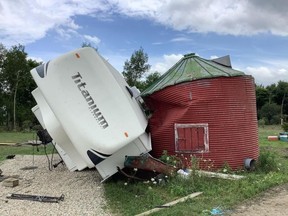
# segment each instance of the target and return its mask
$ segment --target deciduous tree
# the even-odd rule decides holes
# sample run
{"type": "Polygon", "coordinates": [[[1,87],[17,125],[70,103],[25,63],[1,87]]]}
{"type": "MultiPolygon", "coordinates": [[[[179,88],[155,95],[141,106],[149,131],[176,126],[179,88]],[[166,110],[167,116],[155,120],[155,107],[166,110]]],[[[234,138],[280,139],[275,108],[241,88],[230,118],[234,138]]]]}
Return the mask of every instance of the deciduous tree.
{"type": "Polygon", "coordinates": [[[30,70],[40,64],[35,61],[29,60],[25,51],[25,47],[19,44],[20,45],[13,46],[5,53],[3,61],[1,65],[0,71],[1,87],[1,93],[4,97],[4,107],[7,114],[8,124],[10,121],[10,116],[12,116],[12,129],[16,130],[17,123],[22,123],[16,120],[22,115],[27,118],[29,117],[22,113],[26,113],[29,108],[30,113],[31,111],[32,103],[28,103],[33,100],[30,92],[37,86],[34,82],[30,73],[30,70]]]}
{"type": "Polygon", "coordinates": [[[151,66],[148,63],[148,56],[144,51],[142,47],[140,47],[140,49],[135,51],[132,55],[130,59],[125,61],[123,75],[126,81],[129,85],[130,86],[136,86],[139,90],[143,90],[143,81],[141,81],[145,73],[149,70],[151,66]]]}

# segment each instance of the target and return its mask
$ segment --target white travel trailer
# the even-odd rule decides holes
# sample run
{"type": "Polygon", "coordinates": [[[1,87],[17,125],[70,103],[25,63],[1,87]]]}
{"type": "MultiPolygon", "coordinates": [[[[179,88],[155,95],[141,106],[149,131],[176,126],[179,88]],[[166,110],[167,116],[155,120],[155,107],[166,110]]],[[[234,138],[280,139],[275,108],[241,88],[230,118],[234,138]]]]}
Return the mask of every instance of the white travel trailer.
{"type": "Polygon", "coordinates": [[[47,130],[57,145],[67,157],[62,158],[70,170],[81,170],[87,167],[91,168],[95,166],[104,180],[117,172],[117,167],[124,168],[125,155],[133,155],[137,156],[149,152],[151,149],[150,135],[145,132],[148,122],[145,114],[141,106],[139,94],[134,88],[130,88],[119,72],[115,69],[92,48],[86,47],[70,52],[33,69],[31,73],[38,87],[32,93],[38,105],[32,109],[32,110],[47,130]]]}
{"type": "MultiPolygon", "coordinates": [[[[52,128],[51,134],[54,132],[58,132],[63,133],[63,129],[60,128],[59,123],[52,112],[40,93],[39,89],[37,88],[32,92],[34,97],[37,101],[37,105],[32,108],[32,111],[43,128],[47,130],[47,128],[45,124],[44,123],[43,117],[45,118],[46,118],[45,121],[47,125],[48,123],[48,128],[52,128]],[[40,110],[39,106],[41,106],[42,111],[46,113],[44,116],[42,116],[41,110],[40,110]],[[49,124],[52,123],[51,127],[49,124]]],[[[56,149],[59,154],[69,170],[72,171],[79,169],[80,162],[77,163],[78,167],[76,165],[71,159],[67,153],[54,141],[56,140],[52,140],[52,142],[56,149]]],[[[71,140],[70,142],[70,146],[68,143],[67,147],[71,146],[71,147],[67,149],[71,156],[73,156],[73,153],[76,154],[75,149],[71,144],[71,140]]],[[[70,140],[66,136],[62,136],[58,138],[62,138],[61,142],[63,144],[70,140]],[[67,138],[64,142],[63,137],[64,139],[67,138]]],[[[81,157],[77,157],[73,157],[77,159],[80,158],[81,160],[81,157]]],[[[84,163],[84,168],[86,167],[84,163]]]]}

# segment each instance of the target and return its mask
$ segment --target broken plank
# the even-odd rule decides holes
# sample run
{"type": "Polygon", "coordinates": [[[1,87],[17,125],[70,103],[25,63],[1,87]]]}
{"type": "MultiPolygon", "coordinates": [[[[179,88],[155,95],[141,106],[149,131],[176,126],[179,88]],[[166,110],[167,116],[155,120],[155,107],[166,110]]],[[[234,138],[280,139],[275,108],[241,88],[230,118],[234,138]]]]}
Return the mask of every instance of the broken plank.
{"type": "Polygon", "coordinates": [[[10,187],[14,187],[19,185],[19,180],[14,178],[9,178],[7,179],[6,179],[2,182],[3,186],[10,187]]]}
{"type": "Polygon", "coordinates": [[[183,202],[187,200],[188,199],[194,198],[195,197],[203,193],[201,192],[197,192],[193,193],[189,195],[178,199],[163,205],[147,211],[137,215],[135,216],[143,216],[148,215],[152,213],[156,212],[164,208],[166,208],[174,205],[180,202],[183,202]]]}
{"type": "Polygon", "coordinates": [[[198,170],[196,170],[196,173],[201,175],[209,177],[213,177],[225,179],[232,180],[239,180],[245,178],[245,176],[238,175],[232,174],[226,174],[213,172],[198,170]]]}
{"type": "Polygon", "coordinates": [[[0,145],[9,146],[15,146],[17,143],[3,142],[1,142],[0,145]]]}

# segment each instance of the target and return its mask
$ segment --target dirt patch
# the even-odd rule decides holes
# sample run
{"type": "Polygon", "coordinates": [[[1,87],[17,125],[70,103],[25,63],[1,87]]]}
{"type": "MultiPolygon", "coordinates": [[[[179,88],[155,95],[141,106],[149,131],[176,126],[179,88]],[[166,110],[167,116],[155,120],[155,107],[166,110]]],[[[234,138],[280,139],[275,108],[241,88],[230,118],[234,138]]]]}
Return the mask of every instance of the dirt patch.
{"type": "Polygon", "coordinates": [[[234,210],[232,214],[229,215],[234,216],[273,216],[284,216],[288,215],[288,184],[280,186],[271,189],[263,193],[259,196],[253,200],[250,200],[242,204],[234,210]]]}

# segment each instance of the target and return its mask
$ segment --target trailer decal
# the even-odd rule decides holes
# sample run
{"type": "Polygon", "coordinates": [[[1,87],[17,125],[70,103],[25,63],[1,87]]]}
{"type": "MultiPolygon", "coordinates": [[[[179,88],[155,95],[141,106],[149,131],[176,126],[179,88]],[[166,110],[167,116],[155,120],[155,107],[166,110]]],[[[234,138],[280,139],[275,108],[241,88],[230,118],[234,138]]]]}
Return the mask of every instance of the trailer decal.
{"type": "Polygon", "coordinates": [[[72,76],[72,80],[73,79],[75,84],[77,84],[77,86],[82,95],[86,101],[93,116],[97,121],[99,126],[104,129],[108,127],[109,126],[108,123],[99,109],[95,103],[94,100],[90,94],[88,90],[86,90],[86,83],[84,82],[82,82],[82,77],[79,71],[77,74],[72,76]]]}

